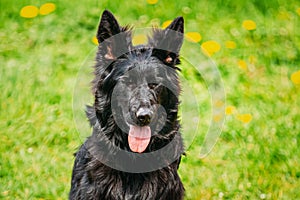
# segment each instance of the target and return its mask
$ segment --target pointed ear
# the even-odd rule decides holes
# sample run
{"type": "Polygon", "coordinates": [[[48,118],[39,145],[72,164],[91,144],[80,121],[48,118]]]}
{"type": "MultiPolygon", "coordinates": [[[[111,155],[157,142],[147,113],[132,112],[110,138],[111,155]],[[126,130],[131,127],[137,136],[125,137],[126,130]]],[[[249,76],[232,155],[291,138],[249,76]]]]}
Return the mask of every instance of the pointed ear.
{"type": "Polygon", "coordinates": [[[112,13],[107,10],[105,10],[102,15],[101,18],[98,28],[97,34],[97,38],[99,45],[99,50],[100,54],[105,58],[103,59],[112,60],[113,60],[122,55],[128,52],[128,49],[131,44],[131,33],[129,29],[128,31],[128,27],[123,27],[119,26],[118,22],[112,13]]]}
{"type": "Polygon", "coordinates": [[[177,17],[167,28],[163,30],[159,30],[155,29],[153,33],[153,36],[149,43],[153,48],[153,52],[152,55],[157,57],[161,60],[167,64],[173,65],[179,63],[179,52],[182,45],[184,36],[183,37],[184,29],[184,21],[183,17],[177,17]]]}
{"type": "Polygon", "coordinates": [[[112,13],[107,10],[105,10],[102,15],[101,18],[101,20],[98,27],[97,36],[98,42],[100,43],[116,34],[120,33],[121,28],[112,13]]]}
{"type": "Polygon", "coordinates": [[[165,29],[168,29],[179,32],[182,34],[184,33],[184,21],[183,17],[177,17],[177,18],[173,20],[173,22],[165,29]]]}

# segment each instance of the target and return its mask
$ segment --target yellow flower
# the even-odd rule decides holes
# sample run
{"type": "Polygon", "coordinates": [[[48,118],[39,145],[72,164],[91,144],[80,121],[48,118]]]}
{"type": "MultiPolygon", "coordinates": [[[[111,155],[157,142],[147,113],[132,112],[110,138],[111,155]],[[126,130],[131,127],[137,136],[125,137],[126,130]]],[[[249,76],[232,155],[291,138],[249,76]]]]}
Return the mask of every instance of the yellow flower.
{"type": "Polygon", "coordinates": [[[40,8],[39,12],[41,15],[45,15],[49,14],[55,10],[56,8],[55,4],[51,3],[47,3],[43,4],[40,8]]]}
{"type": "Polygon", "coordinates": [[[298,85],[299,83],[300,85],[300,70],[295,72],[291,75],[291,79],[293,83],[298,85]]]}
{"type": "Polygon", "coordinates": [[[218,114],[214,114],[213,116],[213,120],[214,122],[218,122],[222,120],[223,116],[224,115],[218,114]]]}
{"type": "Polygon", "coordinates": [[[10,191],[8,190],[2,192],[3,196],[7,196],[8,195],[10,191]]]}
{"type": "Polygon", "coordinates": [[[255,30],[256,28],[256,23],[254,21],[250,20],[244,20],[242,24],[243,28],[250,31],[251,30],[255,30]]]}
{"type": "Polygon", "coordinates": [[[243,60],[239,60],[238,63],[239,68],[244,69],[242,70],[247,70],[247,63],[243,60]]]}
{"type": "Polygon", "coordinates": [[[172,20],[168,20],[166,21],[162,24],[162,28],[166,28],[167,27],[171,24],[172,20]]]}
{"type": "Polygon", "coordinates": [[[133,39],[132,40],[133,45],[137,45],[146,43],[147,41],[147,36],[143,34],[137,34],[139,35],[134,35],[133,39]]]}
{"type": "Polygon", "coordinates": [[[39,11],[37,7],[35,6],[30,5],[23,7],[20,12],[20,16],[26,18],[33,18],[37,16],[39,11]]]}
{"type": "Polygon", "coordinates": [[[217,107],[222,107],[224,104],[222,100],[217,100],[214,102],[214,106],[217,107]]]}
{"type": "Polygon", "coordinates": [[[150,4],[155,4],[159,1],[157,0],[147,0],[147,3],[150,4]]]}
{"type": "Polygon", "coordinates": [[[237,119],[244,123],[249,123],[252,119],[252,115],[250,114],[241,114],[237,116],[237,119]]]}
{"type": "Polygon", "coordinates": [[[225,44],[226,48],[231,49],[235,49],[236,47],[236,43],[233,41],[226,41],[225,44]]]}
{"type": "Polygon", "coordinates": [[[296,8],[298,9],[296,11],[299,16],[300,16],[300,8],[296,8]]]}
{"type": "Polygon", "coordinates": [[[236,112],[236,108],[233,106],[227,106],[225,109],[225,114],[227,115],[231,115],[235,113],[236,112]]]}
{"type": "Polygon", "coordinates": [[[211,56],[215,53],[219,51],[220,51],[221,47],[220,44],[215,41],[210,40],[212,41],[207,41],[203,43],[202,44],[201,46],[202,50],[206,55],[211,56]]]}
{"type": "Polygon", "coordinates": [[[189,32],[185,34],[186,38],[188,41],[197,43],[197,42],[201,41],[202,37],[201,36],[198,32],[189,32]]]}
{"type": "Polygon", "coordinates": [[[98,40],[95,35],[92,39],[92,42],[97,45],[99,44],[98,41],[98,40]]]}

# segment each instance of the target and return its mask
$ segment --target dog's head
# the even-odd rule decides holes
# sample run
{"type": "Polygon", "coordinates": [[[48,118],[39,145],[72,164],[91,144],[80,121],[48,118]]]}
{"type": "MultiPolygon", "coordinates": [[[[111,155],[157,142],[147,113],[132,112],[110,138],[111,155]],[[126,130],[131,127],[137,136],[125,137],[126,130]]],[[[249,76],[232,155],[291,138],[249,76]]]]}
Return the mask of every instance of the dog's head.
{"type": "Polygon", "coordinates": [[[96,61],[94,85],[93,89],[95,96],[95,108],[97,118],[104,130],[108,128],[110,133],[115,132],[122,132],[117,136],[112,134],[108,137],[119,139],[114,139],[115,143],[123,148],[127,148],[134,152],[144,152],[148,147],[148,151],[156,150],[164,145],[162,141],[171,139],[170,132],[175,129],[178,130],[177,114],[179,101],[178,98],[180,90],[176,65],[180,63],[179,58],[179,53],[183,40],[183,17],[177,17],[165,30],[153,29],[153,36],[148,38],[148,45],[132,46],[131,30],[127,27],[121,27],[113,15],[109,11],[105,11],[102,15],[97,34],[99,45],[96,61]]]}

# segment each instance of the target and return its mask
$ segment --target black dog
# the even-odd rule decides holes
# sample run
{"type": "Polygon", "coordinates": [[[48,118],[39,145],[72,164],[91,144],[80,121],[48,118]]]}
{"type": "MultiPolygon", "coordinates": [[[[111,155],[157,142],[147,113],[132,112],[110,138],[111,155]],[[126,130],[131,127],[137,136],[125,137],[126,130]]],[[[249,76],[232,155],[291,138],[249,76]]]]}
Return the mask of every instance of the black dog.
{"type": "Polygon", "coordinates": [[[72,176],[71,189],[69,199],[92,199],[127,200],[166,199],[170,200],[183,199],[184,193],[184,188],[177,171],[183,151],[183,144],[179,130],[178,111],[180,87],[178,77],[179,51],[183,41],[183,26],[184,22],[182,17],[177,17],[165,30],[153,29],[153,36],[148,38],[148,45],[133,46],[131,42],[131,30],[127,27],[120,27],[113,15],[108,11],[104,11],[98,28],[97,37],[99,44],[95,69],[95,78],[92,83],[95,100],[94,105],[87,108],[87,115],[93,130],[92,134],[81,147],[77,153],[72,176]]]}

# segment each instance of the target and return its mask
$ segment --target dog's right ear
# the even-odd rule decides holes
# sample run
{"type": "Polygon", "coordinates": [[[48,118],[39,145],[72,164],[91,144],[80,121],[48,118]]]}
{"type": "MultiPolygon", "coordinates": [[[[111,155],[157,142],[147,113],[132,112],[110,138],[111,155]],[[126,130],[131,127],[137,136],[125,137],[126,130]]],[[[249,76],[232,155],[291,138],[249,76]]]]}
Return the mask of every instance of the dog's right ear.
{"type": "Polygon", "coordinates": [[[131,37],[131,33],[128,29],[128,27],[123,27],[119,26],[118,22],[112,13],[107,10],[105,10],[102,15],[101,18],[98,28],[97,34],[97,38],[98,42],[101,47],[99,48],[105,59],[112,60],[116,59],[119,56],[127,52],[128,52],[128,48],[131,43],[127,42],[132,40],[126,38],[131,37]]]}
{"type": "Polygon", "coordinates": [[[105,10],[102,15],[100,23],[98,27],[97,36],[98,42],[100,43],[114,35],[118,34],[121,32],[121,28],[118,23],[116,19],[113,15],[112,13],[107,10],[105,10]]]}

